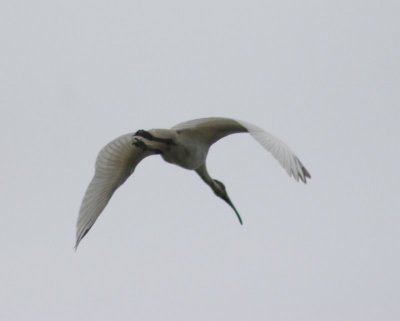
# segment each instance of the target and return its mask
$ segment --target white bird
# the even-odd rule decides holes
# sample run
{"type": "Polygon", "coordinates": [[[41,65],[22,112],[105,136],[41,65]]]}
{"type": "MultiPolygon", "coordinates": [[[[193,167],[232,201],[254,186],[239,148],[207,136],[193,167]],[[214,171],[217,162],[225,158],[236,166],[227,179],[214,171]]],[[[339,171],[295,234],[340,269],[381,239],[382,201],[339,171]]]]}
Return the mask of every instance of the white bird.
{"type": "Polygon", "coordinates": [[[75,250],[83,238],[91,228],[109,201],[116,189],[126,181],[140,161],[148,156],[158,154],[167,162],[174,164],[189,170],[195,170],[204,182],[211,187],[215,194],[229,204],[235,212],[242,225],[242,219],[229,197],[223,183],[209,176],[206,166],[206,159],[210,146],[222,138],[230,134],[247,132],[276,158],[289,175],[306,183],[306,179],[312,177],[297,157],[286,144],[269,133],[256,126],[243,121],[225,118],[202,118],[181,123],[169,129],[153,129],[148,131],[140,130],[136,132],[123,135],[108,143],[98,154],[95,166],[95,174],[86,191],[81,205],[77,222],[76,241],[75,250]]]}

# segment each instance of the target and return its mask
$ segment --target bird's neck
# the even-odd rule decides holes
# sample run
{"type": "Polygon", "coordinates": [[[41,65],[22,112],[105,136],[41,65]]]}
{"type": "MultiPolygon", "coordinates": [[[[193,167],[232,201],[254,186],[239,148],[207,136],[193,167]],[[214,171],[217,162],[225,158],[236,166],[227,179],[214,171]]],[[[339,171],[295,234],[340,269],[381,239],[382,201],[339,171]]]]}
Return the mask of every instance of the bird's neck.
{"type": "Polygon", "coordinates": [[[196,173],[200,176],[202,180],[214,190],[215,190],[216,186],[216,184],[209,174],[208,173],[205,163],[203,165],[196,169],[196,173]]]}

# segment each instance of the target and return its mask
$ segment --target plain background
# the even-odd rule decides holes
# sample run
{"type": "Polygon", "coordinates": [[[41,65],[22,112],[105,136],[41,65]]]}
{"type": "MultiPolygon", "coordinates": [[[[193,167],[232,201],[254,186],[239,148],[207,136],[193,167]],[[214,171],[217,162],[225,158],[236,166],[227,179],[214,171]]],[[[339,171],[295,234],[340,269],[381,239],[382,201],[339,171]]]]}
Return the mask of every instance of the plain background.
{"type": "Polygon", "coordinates": [[[400,2],[384,0],[284,1],[185,1],[23,0],[0,2],[0,145],[1,149],[0,208],[0,319],[9,321],[42,320],[175,320],[294,320],[298,321],[323,320],[400,320],[399,156],[400,2]],[[224,182],[245,223],[240,227],[232,210],[212,193],[196,174],[162,162],[157,156],[145,160],[113,199],[75,254],[74,250],[75,224],[82,196],[92,176],[95,157],[102,146],[119,135],[140,129],[167,128],[181,121],[208,116],[223,116],[246,120],[270,131],[289,144],[313,175],[307,186],[288,177],[279,164],[248,135],[233,135],[213,146],[208,159],[209,174],[224,182]]]}

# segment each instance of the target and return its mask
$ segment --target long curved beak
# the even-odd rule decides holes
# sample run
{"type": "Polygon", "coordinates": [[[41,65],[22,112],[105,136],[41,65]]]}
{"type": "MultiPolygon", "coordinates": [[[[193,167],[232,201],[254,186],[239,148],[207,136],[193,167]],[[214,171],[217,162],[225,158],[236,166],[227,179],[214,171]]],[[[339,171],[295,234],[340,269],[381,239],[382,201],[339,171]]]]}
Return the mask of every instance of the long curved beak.
{"type": "Polygon", "coordinates": [[[235,207],[227,194],[223,195],[225,196],[221,196],[221,197],[234,211],[241,225],[243,225],[243,223],[239,213],[235,207]]]}

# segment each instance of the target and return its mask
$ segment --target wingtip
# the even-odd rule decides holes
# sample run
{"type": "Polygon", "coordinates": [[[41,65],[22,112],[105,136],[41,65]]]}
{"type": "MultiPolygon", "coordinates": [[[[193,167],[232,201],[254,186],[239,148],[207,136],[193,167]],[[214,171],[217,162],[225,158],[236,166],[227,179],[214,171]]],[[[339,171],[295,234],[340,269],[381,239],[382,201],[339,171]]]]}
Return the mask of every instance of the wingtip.
{"type": "Polygon", "coordinates": [[[86,229],[81,233],[77,234],[77,237],[75,245],[75,251],[76,251],[79,245],[83,238],[84,238],[91,228],[91,227],[86,229]]]}
{"type": "Polygon", "coordinates": [[[307,183],[307,178],[310,179],[311,179],[311,175],[310,174],[304,166],[303,165],[302,170],[303,178],[305,179],[302,179],[305,184],[307,183]]]}

